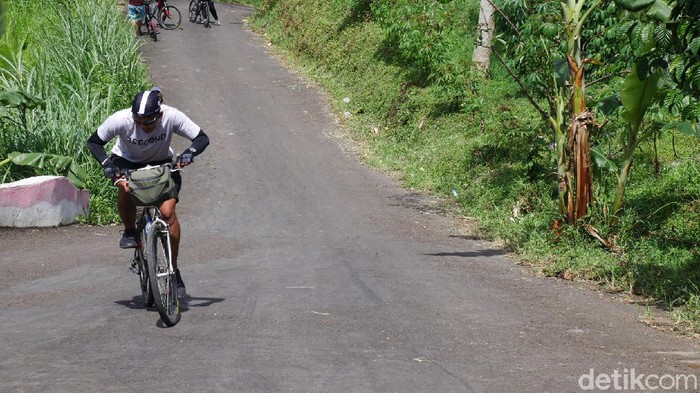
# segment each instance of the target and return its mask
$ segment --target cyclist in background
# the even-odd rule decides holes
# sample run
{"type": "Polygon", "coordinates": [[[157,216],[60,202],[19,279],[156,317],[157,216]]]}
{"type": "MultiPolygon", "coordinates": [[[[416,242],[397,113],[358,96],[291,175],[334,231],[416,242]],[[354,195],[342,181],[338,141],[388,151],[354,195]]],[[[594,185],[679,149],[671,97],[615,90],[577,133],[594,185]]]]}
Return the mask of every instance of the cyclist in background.
{"type": "Polygon", "coordinates": [[[129,0],[128,5],[127,13],[127,17],[134,29],[134,36],[137,37],[140,35],[141,29],[145,15],[145,5],[144,0],[129,0]]]}
{"type": "MultiPolygon", "coordinates": [[[[119,243],[121,248],[133,248],[137,246],[136,215],[136,208],[130,196],[127,181],[121,181],[123,169],[138,169],[150,165],[159,165],[173,161],[173,151],[170,145],[173,135],[177,134],[190,140],[192,144],[177,158],[176,167],[180,168],[191,164],[194,158],[206,149],[209,143],[209,138],[199,127],[182,112],[173,107],[163,104],[160,89],[155,88],[149,91],[141,91],[134,97],[131,109],[120,110],[108,117],[88,139],[87,146],[94,157],[102,164],[105,176],[115,183],[118,188],[117,205],[124,227],[124,233],[119,243]],[[107,155],[104,146],[116,136],[118,139],[111,151],[111,156],[107,155]]],[[[176,205],[182,181],[180,171],[171,173],[176,185],[175,196],[163,202],[159,208],[163,218],[170,227],[173,266],[177,276],[178,296],[183,297],[186,290],[177,265],[180,237],[180,227],[176,212],[176,205]]]]}

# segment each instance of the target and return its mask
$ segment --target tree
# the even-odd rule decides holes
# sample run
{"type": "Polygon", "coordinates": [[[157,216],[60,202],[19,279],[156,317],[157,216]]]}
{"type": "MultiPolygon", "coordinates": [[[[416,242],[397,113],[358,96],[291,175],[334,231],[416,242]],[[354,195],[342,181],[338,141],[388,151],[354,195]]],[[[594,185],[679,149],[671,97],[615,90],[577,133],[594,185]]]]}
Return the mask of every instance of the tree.
{"type": "MultiPolygon", "coordinates": [[[[595,22],[590,26],[586,25],[594,15],[619,21],[632,15],[638,20],[647,19],[663,21],[668,19],[670,9],[664,0],[617,0],[613,3],[600,0],[542,0],[530,2],[521,0],[507,0],[507,4],[517,9],[516,16],[521,22],[520,42],[506,41],[517,46],[513,57],[520,61],[518,73],[510,71],[516,80],[535,71],[535,76],[525,76],[530,80],[519,83],[530,88],[526,93],[547,99],[550,110],[546,112],[539,108],[535,99],[530,99],[548,124],[553,129],[559,191],[559,211],[572,223],[587,215],[588,206],[592,200],[592,190],[590,137],[592,129],[597,126],[594,113],[587,108],[586,75],[590,64],[602,65],[608,59],[595,59],[595,53],[585,54],[584,47],[589,52],[590,37],[595,36],[595,22]],[[619,10],[624,10],[632,14],[621,14],[619,10]],[[560,6],[557,14],[555,4],[560,6]]],[[[639,135],[644,117],[656,94],[659,77],[651,74],[653,62],[648,54],[657,46],[648,40],[639,48],[635,48],[636,59],[624,59],[631,61],[612,65],[611,77],[630,73],[629,68],[635,63],[639,63],[632,72],[640,76],[628,75],[623,89],[617,94],[618,102],[624,106],[623,117],[629,125],[623,141],[623,163],[618,172],[618,188],[613,211],[615,215],[622,205],[622,195],[632,162],[632,154],[641,140],[639,135]]],[[[645,38],[654,34],[643,34],[645,38]]]]}
{"type": "Polygon", "coordinates": [[[480,0],[480,4],[479,19],[477,35],[477,44],[474,50],[472,59],[480,72],[487,72],[490,66],[491,47],[495,28],[494,16],[496,9],[491,0],[480,0]]]}

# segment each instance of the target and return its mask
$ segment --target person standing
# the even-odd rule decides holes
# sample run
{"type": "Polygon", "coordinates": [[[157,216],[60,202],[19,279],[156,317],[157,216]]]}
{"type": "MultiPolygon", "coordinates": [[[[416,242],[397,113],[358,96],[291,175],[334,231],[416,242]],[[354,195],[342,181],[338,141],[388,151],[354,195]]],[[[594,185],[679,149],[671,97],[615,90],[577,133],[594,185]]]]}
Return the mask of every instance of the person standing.
{"type": "Polygon", "coordinates": [[[128,5],[127,13],[127,17],[129,21],[132,25],[134,29],[134,36],[138,37],[140,34],[142,24],[145,17],[145,5],[144,0],[129,0],[128,5]]]}
{"type": "Polygon", "coordinates": [[[213,0],[208,0],[210,12],[213,17],[214,17],[214,21],[213,23],[218,26],[221,24],[218,17],[214,4],[213,0]]]}

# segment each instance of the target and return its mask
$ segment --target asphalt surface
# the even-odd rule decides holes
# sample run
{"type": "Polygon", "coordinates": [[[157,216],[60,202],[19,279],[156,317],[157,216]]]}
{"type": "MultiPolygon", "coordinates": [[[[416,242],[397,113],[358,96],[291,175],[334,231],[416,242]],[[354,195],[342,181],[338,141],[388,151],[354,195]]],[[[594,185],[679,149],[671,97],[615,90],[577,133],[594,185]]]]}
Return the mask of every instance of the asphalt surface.
{"type": "MultiPolygon", "coordinates": [[[[247,31],[244,20],[251,10],[241,6],[216,4],[223,24],[209,29],[184,21],[181,31],[162,31],[156,44],[145,39],[144,54],[168,104],[183,110],[211,136],[211,147],[186,170],[178,210],[183,229],[180,269],[188,288],[181,322],[171,329],[163,326],[155,309],[143,309],[136,276],[126,270],[131,253],[117,248],[120,227],[67,227],[44,229],[0,229],[0,392],[521,392],[638,391],[660,385],[669,391],[697,391],[692,382],[700,373],[700,346],[695,341],[641,324],[645,309],[575,283],[538,277],[509,259],[501,249],[467,236],[463,220],[445,213],[437,201],[402,189],[390,178],[362,165],[344,142],[324,96],[271,55],[265,40],[247,31]],[[689,378],[688,390],[677,375],[689,378]]],[[[172,0],[177,5],[186,17],[187,2],[172,0]]]]}

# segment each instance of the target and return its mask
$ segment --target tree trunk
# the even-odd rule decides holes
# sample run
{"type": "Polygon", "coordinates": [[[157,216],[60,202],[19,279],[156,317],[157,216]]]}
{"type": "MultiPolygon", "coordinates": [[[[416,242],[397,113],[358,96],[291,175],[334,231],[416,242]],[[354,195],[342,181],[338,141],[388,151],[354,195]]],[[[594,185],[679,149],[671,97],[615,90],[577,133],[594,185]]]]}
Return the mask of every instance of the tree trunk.
{"type": "Polygon", "coordinates": [[[473,60],[480,72],[487,72],[490,66],[490,61],[491,47],[495,26],[494,17],[495,11],[495,7],[490,0],[480,0],[480,6],[478,30],[478,41],[473,53],[473,60]]]}

